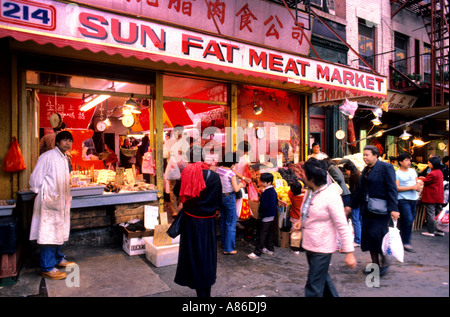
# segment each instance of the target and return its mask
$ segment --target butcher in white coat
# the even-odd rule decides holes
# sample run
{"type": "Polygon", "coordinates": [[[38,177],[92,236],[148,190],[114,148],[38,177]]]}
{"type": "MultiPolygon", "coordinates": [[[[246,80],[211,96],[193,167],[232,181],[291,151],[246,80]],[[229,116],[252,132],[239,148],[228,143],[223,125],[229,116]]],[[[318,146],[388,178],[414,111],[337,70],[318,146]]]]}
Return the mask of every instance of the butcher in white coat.
{"type": "Polygon", "coordinates": [[[69,239],[70,225],[70,210],[72,198],[70,190],[70,177],[68,157],[65,155],[66,151],[70,150],[74,139],[69,131],[62,131],[56,135],[55,142],[55,148],[44,153],[39,158],[37,164],[30,177],[30,184],[31,190],[37,194],[34,203],[33,214],[30,232],[30,240],[36,240],[40,247],[40,260],[41,276],[53,279],[64,279],[67,275],[59,270],[55,267],[63,267],[74,266],[76,263],[67,261],[61,252],[61,248],[65,241],[69,239]]]}

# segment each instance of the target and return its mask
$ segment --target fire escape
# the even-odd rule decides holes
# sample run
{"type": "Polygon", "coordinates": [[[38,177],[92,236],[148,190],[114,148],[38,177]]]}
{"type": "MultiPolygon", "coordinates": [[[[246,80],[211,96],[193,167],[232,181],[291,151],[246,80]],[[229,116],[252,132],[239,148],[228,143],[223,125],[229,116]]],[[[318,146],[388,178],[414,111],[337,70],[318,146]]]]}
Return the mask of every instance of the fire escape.
{"type": "Polygon", "coordinates": [[[416,0],[391,0],[391,18],[401,11],[407,9],[413,12],[419,17],[421,17],[429,37],[430,45],[430,51],[425,55],[429,61],[429,66],[430,76],[423,82],[416,81],[414,77],[409,76],[398,69],[392,62],[390,68],[391,88],[396,85],[393,81],[400,78],[402,82],[407,84],[395,89],[407,92],[425,93],[428,91],[431,96],[431,106],[445,106],[445,95],[449,93],[449,27],[448,20],[450,17],[448,0],[430,0],[426,1],[416,0]]]}

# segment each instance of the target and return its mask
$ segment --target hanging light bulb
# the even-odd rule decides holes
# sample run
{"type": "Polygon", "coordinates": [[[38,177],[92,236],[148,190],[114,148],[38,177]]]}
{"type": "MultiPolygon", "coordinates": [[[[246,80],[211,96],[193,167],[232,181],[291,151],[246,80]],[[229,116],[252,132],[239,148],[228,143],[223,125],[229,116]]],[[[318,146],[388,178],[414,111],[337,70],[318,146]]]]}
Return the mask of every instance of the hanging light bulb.
{"type": "Polygon", "coordinates": [[[373,110],[372,109],[373,114],[377,117],[381,117],[383,113],[383,112],[381,108],[377,108],[373,110]]]}
{"type": "Polygon", "coordinates": [[[399,137],[403,140],[408,140],[412,135],[410,134],[405,130],[403,132],[399,137]]]}
{"type": "Polygon", "coordinates": [[[125,106],[130,107],[137,107],[137,103],[132,99],[133,95],[125,102],[125,106]]]}
{"type": "Polygon", "coordinates": [[[381,137],[383,135],[384,131],[382,130],[378,131],[375,135],[375,137],[381,137]]]}
{"type": "Polygon", "coordinates": [[[412,141],[415,146],[422,146],[426,144],[426,143],[419,138],[416,138],[412,141]]]}
{"type": "Polygon", "coordinates": [[[263,110],[261,106],[259,106],[255,101],[253,108],[253,112],[256,116],[257,115],[261,114],[263,110]]]}
{"type": "Polygon", "coordinates": [[[379,125],[382,124],[382,123],[378,116],[375,117],[375,118],[370,121],[375,125],[379,125]]]}

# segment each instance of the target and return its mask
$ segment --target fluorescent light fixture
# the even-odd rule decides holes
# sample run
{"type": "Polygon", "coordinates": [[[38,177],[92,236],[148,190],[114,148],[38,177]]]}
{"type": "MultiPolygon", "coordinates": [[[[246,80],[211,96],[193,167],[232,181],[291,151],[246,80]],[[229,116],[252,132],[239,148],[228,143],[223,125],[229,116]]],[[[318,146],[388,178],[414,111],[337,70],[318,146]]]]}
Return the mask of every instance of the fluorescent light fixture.
{"type": "Polygon", "coordinates": [[[84,104],[80,109],[80,111],[87,111],[94,107],[100,103],[111,97],[110,95],[99,95],[90,101],[84,104]]]}
{"type": "Polygon", "coordinates": [[[412,135],[410,134],[405,130],[403,132],[399,137],[403,140],[408,140],[412,135]]]}

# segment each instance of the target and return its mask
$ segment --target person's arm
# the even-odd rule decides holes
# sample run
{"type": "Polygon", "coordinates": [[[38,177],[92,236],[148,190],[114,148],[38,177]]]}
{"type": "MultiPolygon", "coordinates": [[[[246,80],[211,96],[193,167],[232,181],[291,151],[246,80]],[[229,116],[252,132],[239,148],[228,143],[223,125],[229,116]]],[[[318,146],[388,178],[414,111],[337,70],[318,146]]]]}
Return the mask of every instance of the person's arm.
{"type": "Polygon", "coordinates": [[[231,182],[234,192],[238,192],[240,190],[241,186],[237,183],[236,176],[232,176],[234,177],[231,177],[231,182]]]}
{"type": "Polygon", "coordinates": [[[400,186],[400,181],[398,178],[396,181],[397,188],[399,192],[407,191],[412,190],[418,190],[419,188],[419,184],[418,186],[417,181],[416,179],[416,184],[412,186],[400,186]]]}

